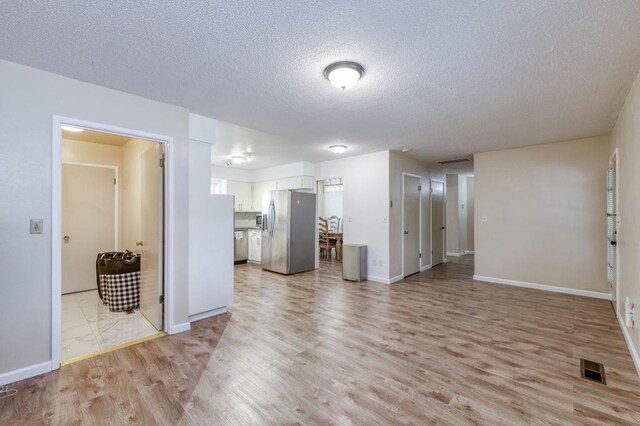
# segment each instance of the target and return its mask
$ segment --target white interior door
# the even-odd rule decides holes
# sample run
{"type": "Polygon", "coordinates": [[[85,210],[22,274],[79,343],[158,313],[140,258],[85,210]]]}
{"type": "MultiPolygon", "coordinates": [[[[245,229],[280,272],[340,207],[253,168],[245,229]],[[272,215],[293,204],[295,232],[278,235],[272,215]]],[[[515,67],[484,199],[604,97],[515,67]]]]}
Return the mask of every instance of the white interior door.
{"type": "Polygon", "coordinates": [[[142,225],[140,311],[158,330],[162,330],[163,322],[162,298],[163,294],[163,191],[164,184],[163,175],[163,168],[160,163],[162,156],[162,145],[158,144],[142,153],[141,158],[141,225],[142,225]]]}
{"type": "Polygon", "coordinates": [[[444,262],[445,213],[444,208],[445,204],[444,187],[444,183],[442,182],[431,180],[431,202],[432,210],[431,214],[432,220],[432,266],[440,264],[444,262]]]}
{"type": "Polygon", "coordinates": [[[404,275],[405,277],[419,272],[420,268],[420,178],[415,176],[407,175],[403,175],[403,218],[404,228],[403,233],[404,275]]]}
{"type": "Polygon", "coordinates": [[[112,168],[73,164],[62,164],[62,294],[97,289],[95,264],[97,253],[116,250],[116,169],[112,168]]]}
{"type": "Polygon", "coordinates": [[[617,236],[618,232],[617,225],[617,212],[616,169],[616,154],[611,158],[607,176],[607,275],[613,302],[614,309],[618,311],[617,300],[617,284],[616,280],[617,276],[617,236]]]}

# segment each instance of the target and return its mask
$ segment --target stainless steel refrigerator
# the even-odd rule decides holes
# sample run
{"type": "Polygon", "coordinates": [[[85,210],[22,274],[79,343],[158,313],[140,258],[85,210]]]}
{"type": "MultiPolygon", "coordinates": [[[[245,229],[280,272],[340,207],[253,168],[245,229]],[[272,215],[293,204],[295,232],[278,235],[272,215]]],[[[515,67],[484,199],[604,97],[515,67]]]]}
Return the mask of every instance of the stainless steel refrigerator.
{"type": "Polygon", "coordinates": [[[267,211],[263,212],[261,248],[262,253],[261,264],[263,269],[284,274],[293,274],[308,271],[315,269],[316,198],[316,194],[286,190],[271,191],[267,211]]]}

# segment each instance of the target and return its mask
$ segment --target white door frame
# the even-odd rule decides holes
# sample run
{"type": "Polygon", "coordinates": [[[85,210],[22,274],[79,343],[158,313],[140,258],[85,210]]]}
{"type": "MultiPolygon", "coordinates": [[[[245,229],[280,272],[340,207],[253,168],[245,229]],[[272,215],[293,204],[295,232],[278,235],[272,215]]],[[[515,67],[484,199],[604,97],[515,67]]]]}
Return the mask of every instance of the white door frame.
{"type": "MultiPolygon", "coordinates": [[[[405,194],[405,176],[413,177],[418,179],[420,187],[422,184],[422,176],[417,175],[405,172],[402,172],[402,192],[401,199],[402,207],[401,211],[402,217],[402,227],[401,231],[402,241],[401,253],[402,265],[402,277],[405,278],[404,264],[405,252],[404,248],[405,236],[404,232],[405,224],[405,206],[404,202],[405,194]]],[[[422,192],[420,189],[419,194],[419,209],[418,213],[419,221],[419,233],[418,237],[419,243],[419,256],[418,273],[421,272],[422,266],[422,256],[421,258],[422,250],[422,192]]]]}
{"type": "Polygon", "coordinates": [[[104,168],[113,169],[114,171],[115,186],[114,205],[115,212],[114,227],[114,243],[114,250],[118,251],[120,246],[119,235],[120,237],[119,222],[119,188],[120,184],[119,171],[119,166],[115,165],[93,163],[81,162],[67,161],[63,161],[62,165],[63,164],[83,166],[87,167],[104,168]]]}
{"type": "Polygon", "coordinates": [[[52,120],[52,233],[51,238],[52,252],[51,267],[52,279],[51,312],[52,316],[51,339],[51,371],[60,368],[61,350],[61,253],[62,223],[61,219],[62,159],[62,125],[68,125],[91,130],[153,141],[165,145],[165,223],[164,233],[165,243],[164,254],[165,258],[164,267],[165,282],[164,321],[163,328],[169,335],[183,330],[175,327],[173,318],[174,308],[173,250],[174,232],[173,228],[174,166],[173,162],[174,146],[172,137],[100,123],[53,115],[52,120]]]}
{"type": "MultiPolygon", "coordinates": [[[[609,159],[608,167],[613,161],[615,168],[614,180],[615,188],[615,212],[616,217],[615,224],[616,242],[620,240],[620,227],[619,225],[620,221],[618,204],[619,205],[619,163],[619,152],[618,148],[615,148],[609,159]]],[[[615,294],[611,297],[615,297],[614,302],[614,309],[617,315],[619,311],[619,265],[620,265],[618,244],[614,246],[616,260],[615,269],[615,294]]]]}
{"type": "Polygon", "coordinates": [[[446,190],[446,182],[436,179],[429,179],[429,186],[430,222],[430,263],[432,267],[436,265],[433,264],[433,219],[433,209],[432,196],[433,192],[432,187],[432,183],[434,182],[443,183],[443,214],[445,230],[443,237],[443,252],[442,256],[443,260],[443,263],[447,263],[446,252],[446,190]]]}

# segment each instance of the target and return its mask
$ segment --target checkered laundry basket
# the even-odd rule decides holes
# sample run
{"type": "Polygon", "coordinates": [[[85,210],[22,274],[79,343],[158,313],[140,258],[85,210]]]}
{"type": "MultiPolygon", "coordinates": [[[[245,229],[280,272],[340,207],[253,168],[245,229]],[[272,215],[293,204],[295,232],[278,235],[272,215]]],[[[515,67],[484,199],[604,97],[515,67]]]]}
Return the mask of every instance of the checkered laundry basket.
{"type": "Polygon", "coordinates": [[[101,275],[100,280],[102,291],[104,297],[103,302],[109,306],[110,311],[116,312],[125,311],[129,311],[139,307],[140,299],[140,271],[117,274],[105,274],[101,275]]]}

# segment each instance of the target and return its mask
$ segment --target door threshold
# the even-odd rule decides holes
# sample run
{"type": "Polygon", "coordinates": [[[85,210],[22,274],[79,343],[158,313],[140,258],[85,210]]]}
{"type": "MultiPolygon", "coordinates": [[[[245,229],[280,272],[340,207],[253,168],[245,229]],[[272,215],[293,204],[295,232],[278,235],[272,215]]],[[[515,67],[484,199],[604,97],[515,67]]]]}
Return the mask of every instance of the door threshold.
{"type": "Polygon", "coordinates": [[[158,332],[156,334],[138,339],[125,343],[121,344],[108,348],[103,349],[95,352],[70,359],[61,363],[60,365],[63,366],[87,359],[131,346],[139,344],[148,341],[161,337],[168,335],[166,332],[158,332]]]}

